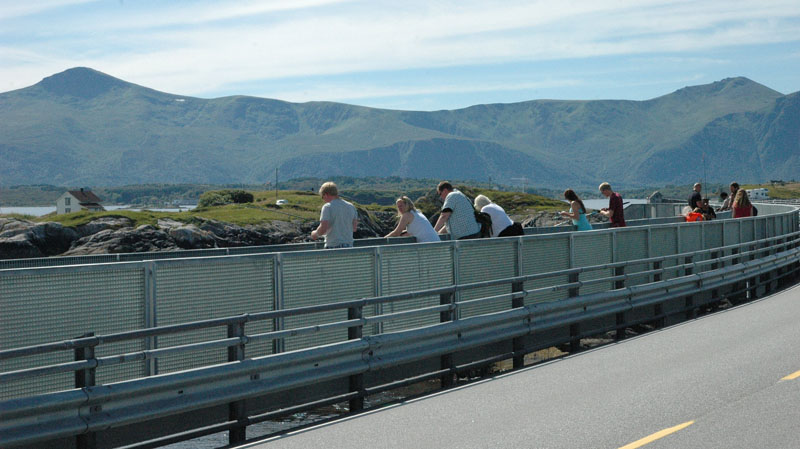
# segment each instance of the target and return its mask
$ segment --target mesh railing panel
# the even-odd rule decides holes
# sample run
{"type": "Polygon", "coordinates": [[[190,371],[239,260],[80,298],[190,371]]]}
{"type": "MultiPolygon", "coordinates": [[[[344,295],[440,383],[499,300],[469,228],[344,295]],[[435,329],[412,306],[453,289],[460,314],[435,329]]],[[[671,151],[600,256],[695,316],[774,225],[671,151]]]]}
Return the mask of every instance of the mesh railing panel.
{"type": "MultiPolygon", "coordinates": [[[[526,237],[522,239],[522,274],[526,275],[564,270],[570,268],[569,241],[569,234],[563,234],[544,237],[526,237]]],[[[526,281],[523,286],[527,290],[563,284],[568,282],[568,276],[562,275],[538,280],[526,281]]],[[[538,302],[558,300],[568,297],[568,292],[562,290],[553,292],[545,292],[527,296],[525,300],[526,305],[538,302]]]]}
{"type": "MultiPolygon", "coordinates": [[[[580,267],[600,265],[612,262],[612,244],[613,232],[603,232],[601,233],[575,233],[573,240],[574,247],[573,252],[574,260],[573,267],[580,267]]],[[[580,274],[580,280],[585,281],[612,276],[614,271],[610,269],[600,269],[580,274]]],[[[602,282],[585,286],[580,288],[580,294],[587,294],[611,289],[614,285],[610,282],[602,282]]]]}
{"type": "MultiPolygon", "coordinates": [[[[420,244],[418,245],[406,245],[381,248],[381,294],[385,295],[422,290],[453,285],[453,245],[435,244],[420,244]]],[[[439,323],[440,319],[439,312],[424,315],[383,322],[383,332],[390,332],[439,323]]],[[[439,305],[441,298],[437,295],[389,303],[381,305],[383,313],[392,313],[439,305]]]]}
{"type": "MultiPolygon", "coordinates": [[[[156,292],[156,319],[159,326],[233,316],[248,313],[262,312],[274,310],[274,266],[272,257],[234,257],[230,258],[194,259],[155,262],[156,292]]],[[[158,372],[163,373],[226,362],[228,357],[226,347],[212,350],[197,351],[161,357],[158,361],[158,372]]],[[[227,337],[227,327],[212,328],[158,337],[158,347],[162,348],[222,338],[227,337]]],[[[272,353],[272,344],[268,342],[259,342],[246,345],[246,357],[254,357],[272,353]]],[[[246,335],[269,331],[275,328],[270,320],[245,324],[246,335]]]]}
{"type": "Polygon", "coordinates": [[[680,243],[680,252],[688,252],[703,250],[702,239],[702,226],[698,223],[691,223],[691,224],[679,227],[680,243]]]}
{"type": "MultiPolygon", "coordinates": [[[[37,270],[8,271],[0,273],[0,350],[77,338],[89,332],[100,335],[145,328],[144,272],[142,266],[120,265],[116,264],[106,266],[53,268],[37,270]]],[[[69,372],[63,374],[34,377],[1,385],[0,399],[16,397],[74,388],[74,374],[69,372]]],[[[72,361],[74,357],[72,350],[0,361],[1,372],[72,361]]],[[[97,383],[105,383],[145,376],[145,365],[140,361],[97,369],[97,383]]],[[[99,357],[144,350],[144,339],[99,346],[95,355],[99,357]]]]}
{"type": "MultiPolygon", "coordinates": [[[[673,255],[678,253],[678,227],[658,227],[651,229],[651,242],[650,257],[655,257],[673,255]]],[[[680,275],[677,270],[668,270],[663,273],[662,280],[670,279],[680,275]]],[[[662,268],[667,268],[677,266],[678,262],[675,258],[670,258],[662,262],[662,268]]]]}
{"type": "MultiPolygon", "coordinates": [[[[648,257],[648,229],[638,229],[636,230],[626,230],[623,232],[618,232],[616,236],[617,252],[617,261],[625,261],[630,260],[643,259],[648,257]]],[[[625,267],[625,273],[630,274],[648,270],[649,268],[648,264],[630,264],[625,267]]],[[[629,286],[643,284],[649,282],[649,279],[643,276],[630,279],[625,285],[629,286]]]]}
{"type": "Polygon", "coordinates": [[[723,227],[724,231],[724,239],[725,245],[730,245],[740,243],[740,227],[741,221],[735,220],[729,222],[725,222],[723,227]]]}
{"type": "Polygon", "coordinates": [[[39,258],[20,259],[0,260],[0,269],[32,268],[54,266],[61,266],[77,264],[91,264],[115,262],[119,260],[116,254],[106,254],[104,255],[68,256],[59,257],[39,258]]]}
{"type": "MultiPolygon", "coordinates": [[[[515,277],[517,270],[517,239],[505,239],[499,239],[466,241],[460,242],[458,254],[458,284],[464,284],[490,280],[515,277]]],[[[511,308],[511,299],[497,300],[480,304],[467,305],[460,308],[460,314],[462,318],[509,309],[511,308]]],[[[511,292],[511,284],[497,286],[483,287],[461,292],[460,297],[461,301],[498,295],[511,292]]]]}
{"type": "Polygon", "coordinates": [[[705,249],[717,248],[723,246],[723,223],[717,221],[705,222],[703,226],[704,235],[705,249]]]}
{"type": "MultiPolygon", "coordinates": [[[[283,254],[283,308],[287,309],[291,308],[338,302],[374,296],[376,291],[374,251],[371,247],[363,249],[335,250],[283,254]]],[[[292,350],[347,340],[347,329],[337,329],[324,331],[285,339],[285,350],[292,350]]],[[[347,320],[347,309],[288,317],[284,318],[284,328],[286,329],[347,320]]],[[[364,317],[376,314],[373,306],[369,310],[363,310],[364,317]]],[[[370,330],[364,327],[364,335],[369,334],[370,330]]]]}
{"type": "Polygon", "coordinates": [[[743,220],[737,220],[741,228],[741,236],[742,240],[741,243],[747,242],[755,240],[756,231],[755,230],[755,224],[754,220],[741,219],[743,220]]]}
{"type": "Polygon", "coordinates": [[[755,228],[755,240],[760,240],[765,238],[769,236],[767,222],[766,220],[761,219],[759,220],[753,220],[755,228]]]}

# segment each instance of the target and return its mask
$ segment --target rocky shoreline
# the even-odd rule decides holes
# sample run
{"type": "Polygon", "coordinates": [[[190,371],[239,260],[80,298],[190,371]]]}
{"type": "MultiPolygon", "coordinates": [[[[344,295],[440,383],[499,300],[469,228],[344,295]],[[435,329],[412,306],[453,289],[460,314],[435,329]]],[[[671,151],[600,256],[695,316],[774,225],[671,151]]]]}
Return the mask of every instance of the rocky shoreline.
{"type": "MultiPolygon", "coordinates": [[[[105,216],[76,227],[68,227],[55,222],[35,222],[14,218],[0,218],[0,259],[32,258],[37,257],[124,253],[251,246],[307,242],[311,232],[320,222],[284,221],[274,221],[262,224],[242,226],[210,219],[194,219],[189,223],[166,219],[159,219],[156,225],[134,226],[134,222],[128,218],[105,216]]],[[[359,224],[356,238],[382,237],[395,227],[395,214],[387,212],[369,212],[359,208],[359,224]]],[[[527,227],[553,226],[565,221],[554,212],[540,212],[526,217],[511,217],[527,227]]]]}

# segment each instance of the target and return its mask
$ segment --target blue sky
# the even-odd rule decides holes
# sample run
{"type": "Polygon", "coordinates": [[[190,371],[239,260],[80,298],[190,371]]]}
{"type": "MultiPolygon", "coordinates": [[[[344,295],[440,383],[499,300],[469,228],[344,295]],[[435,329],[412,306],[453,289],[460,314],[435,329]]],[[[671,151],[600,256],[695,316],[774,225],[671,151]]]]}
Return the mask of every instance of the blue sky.
{"type": "Polygon", "coordinates": [[[296,102],[335,101],[374,107],[413,110],[454,109],[482,103],[505,103],[538,99],[623,99],[642,100],[664,95],[688,85],[704,84],[734,76],[744,76],[785,94],[800,91],[800,0],[710,0],[472,1],[425,0],[383,1],[310,0],[250,1],[43,0],[39,1],[0,0],[0,93],[25,87],[68,68],[84,65],[133,83],[175,94],[211,98],[232,95],[248,95],[296,102]]]}

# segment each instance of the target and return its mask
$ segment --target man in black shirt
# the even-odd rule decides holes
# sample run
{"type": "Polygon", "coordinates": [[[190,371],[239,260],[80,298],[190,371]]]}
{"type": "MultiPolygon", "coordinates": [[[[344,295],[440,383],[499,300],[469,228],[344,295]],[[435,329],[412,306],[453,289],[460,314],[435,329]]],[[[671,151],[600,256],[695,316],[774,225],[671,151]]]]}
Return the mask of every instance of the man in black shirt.
{"type": "Polygon", "coordinates": [[[695,183],[693,187],[693,191],[691,195],[688,200],[688,203],[692,210],[696,208],[702,208],[702,197],[700,192],[702,187],[700,183],[695,183]]]}

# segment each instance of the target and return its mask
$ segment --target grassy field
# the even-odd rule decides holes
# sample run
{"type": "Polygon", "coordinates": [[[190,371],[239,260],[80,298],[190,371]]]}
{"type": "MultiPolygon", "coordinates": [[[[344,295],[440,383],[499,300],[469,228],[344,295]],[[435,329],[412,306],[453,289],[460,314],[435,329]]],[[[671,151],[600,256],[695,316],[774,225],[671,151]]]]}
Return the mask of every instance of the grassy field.
{"type": "Polygon", "coordinates": [[[778,184],[774,185],[769,184],[757,185],[744,185],[741,187],[745,189],[762,188],[767,188],[770,199],[795,199],[800,198],[800,183],[787,183],[783,185],[778,184]]]}
{"type": "MultiPolygon", "coordinates": [[[[255,199],[252,203],[240,204],[231,204],[179,212],[165,212],[121,210],[98,212],[83,211],[59,215],[51,214],[40,217],[21,216],[17,214],[5,216],[14,216],[40,222],[55,221],[67,226],[79,226],[101,217],[125,217],[133,221],[134,226],[147,225],[155,225],[159,219],[169,219],[189,223],[203,219],[211,219],[239,225],[253,225],[277,220],[288,221],[300,220],[305,221],[318,220],[321,206],[323,202],[319,195],[310,191],[286,190],[278,191],[277,197],[287,201],[287,205],[277,206],[275,191],[250,191],[255,199]]],[[[523,215],[545,210],[551,211],[563,208],[563,203],[536,195],[523,193],[461,187],[468,196],[473,197],[478,194],[484,194],[506,209],[509,214],[523,215]]],[[[363,205],[355,204],[369,211],[396,212],[394,206],[382,206],[374,204],[363,205]]],[[[429,216],[439,211],[432,203],[426,207],[423,201],[420,208],[429,216]]]]}

